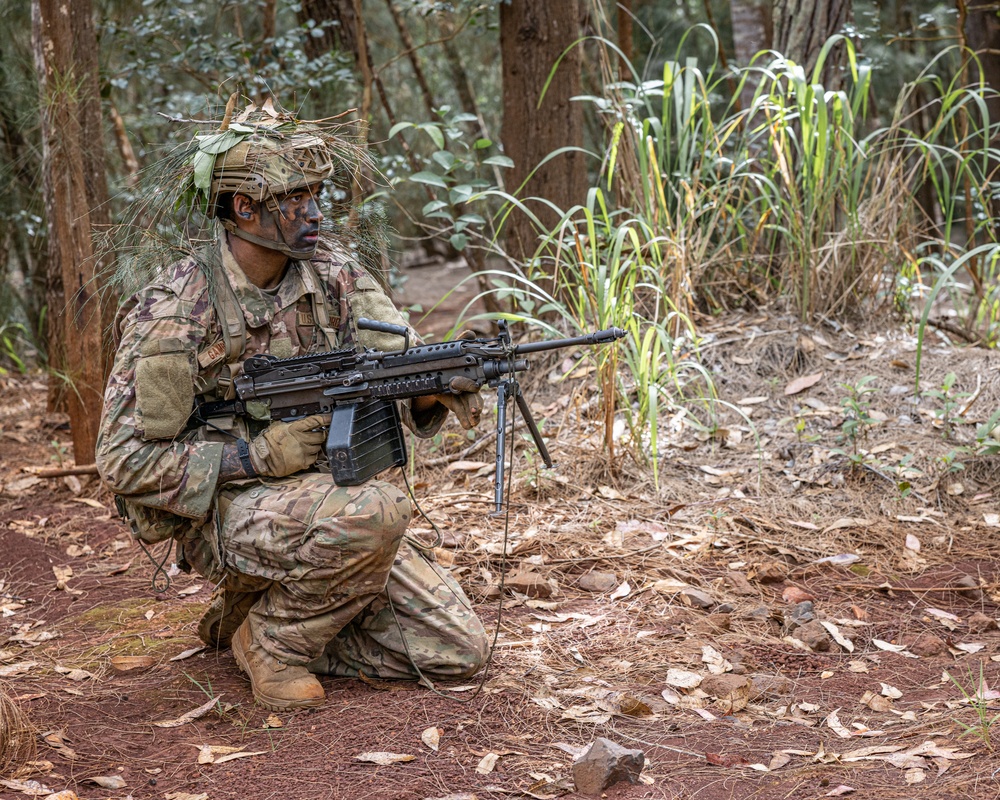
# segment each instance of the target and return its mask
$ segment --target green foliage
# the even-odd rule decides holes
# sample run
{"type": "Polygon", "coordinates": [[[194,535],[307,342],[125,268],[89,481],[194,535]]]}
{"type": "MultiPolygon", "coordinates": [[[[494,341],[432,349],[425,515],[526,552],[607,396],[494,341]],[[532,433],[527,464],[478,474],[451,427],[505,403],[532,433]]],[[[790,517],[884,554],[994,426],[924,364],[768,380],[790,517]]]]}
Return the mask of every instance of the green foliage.
{"type": "Polygon", "coordinates": [[[990,751],[994,751],[993,734],[993,729],[1000,721],[1000,714],[991,714],[995,710],[991,703],[991,697],[987,695],[989,688],[986,680],[983,662],[980,660],[978,677],[970,668],[967,674],[967,683],[961,682],[950,673],[948,675],[952,682],[959,690],[962,695],[964,702],[972,708],[975,714],[975,720],[971,725],[958,720],[954,720],[962,729],[962,737],[971,736],[981,741],[990,751]]]}
{"type": "Polygon", "coordinates": [[[956,391],[954,385],[957,378],[955,372],[950,372],[945,377],[939,387],[926,390],[922,393],[924,397],[935,401],[934,416],[941,424],[944,438],[951,439],[955,425],[965,422],[963,410],[965,405],[964,401],[970,397],[969,393],[956,391]]]}
{"type": "Polygon", "coordinates": [[[871,401],[878,388],[874,386],[875,376],[865,376],[853,384],[839,384],[845,395],[841,398],[840,405],[844,411],[844,420],[841,426],[842,440],[850,445],[850,452],[837,448],[830,451],[847,457],[853,470],[865,464],[866,455],[859,450],[859,444],[866,440],[871,427],[878,424],[879,420],[871,414],[871,401]]]}

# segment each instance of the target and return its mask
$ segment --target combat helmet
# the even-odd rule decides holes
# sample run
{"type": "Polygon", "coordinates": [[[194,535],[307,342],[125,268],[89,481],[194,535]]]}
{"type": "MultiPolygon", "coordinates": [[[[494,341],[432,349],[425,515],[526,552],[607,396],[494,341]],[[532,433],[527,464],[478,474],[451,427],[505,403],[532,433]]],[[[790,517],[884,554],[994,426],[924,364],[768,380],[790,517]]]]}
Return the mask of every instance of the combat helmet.
{"type": "Polygon", "coordinates": [[[315,250],[293,250],[281,237],[280,229],[276,240],[261,238],[239,228],[227,215],[221,215],[220,199],[232,194],[243,194],[260,203],[273,214],[279,213],[277,198],[295,189],[311,186],[329,179],[334,171],[334,160],[326,139],[316,126],[301,122],[288,112],[276,110],[269,98],[260,109],[251,104],[233,120],[230,106],[219,131],[197,136],[198,148],[194,158],[194,182],[205,200],[204,211],[209,218],[218,218],[223,227],[232,234],[258,245],[279,251],[294,259],[310,258],[315,250]]]}

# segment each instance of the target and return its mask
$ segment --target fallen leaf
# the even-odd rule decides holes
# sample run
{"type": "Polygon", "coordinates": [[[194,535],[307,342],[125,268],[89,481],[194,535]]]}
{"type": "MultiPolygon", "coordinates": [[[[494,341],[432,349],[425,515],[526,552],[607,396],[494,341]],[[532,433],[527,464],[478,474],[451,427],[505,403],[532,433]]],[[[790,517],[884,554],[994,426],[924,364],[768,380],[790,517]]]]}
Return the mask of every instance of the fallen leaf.
{"type": "Polygon", "coordinates": [[[173,793],[168,793],[164,796],[164,800],[208,800],[209,796],[207,793],[192,794],[184,792],[171,792],[173,793]]]}
{"type": "Polygon", "coordinates": [[[75,681],[82,681],[87,679],[96,678],[94,674],[82,669],[73,669],[61,666],[55,666],[54,668],[56,672],[64,675],[70,680],[75,681]]]}
{"type": "Polygon", "coordinates": [[[702,646],[702,662],[708,666],[709,671],[713,674],[722,674],[733,669],[732,664],[722,656],[720,652],[708,645],[702,646]]]}
{"type": "Polygon", "coordinates": [[[42,800],[80,800],[76,794],[76,793],[68,789],[56,793],[45,796],[42,800]]]}
{"type": "Polygon", "coordinates": [[[98,501],[90,498],[73,498],[72,501],[84,504],[94,508],[102,510],[106,510],[106,506],[98,501]]]}
{"type": "Polygon", "coordinates": [[[16,780],[0,780],[0,785],[23,794],[40,797],[52,794],[52,790],[33,780],[24,781],[16,780]]]}
{"type": "Polygon", "coordinates": [[[910,768],[905,773],[905,780],[908,785],[912,785],[918,783],[925,781],[926,774],[924,770],[919,768],[910,768]]]}
{"type": "Polygon", "coordinates": [[[798,377],[786,385],[783,393],[787,396],[797,394],[813,386],[822,379],[824,373],[821,372],[810,375],[798,377]]]}
{"type": "Polygon", "coordinates": [[[175,719],[151,723],[155,726],[165,728],[179,727],[199,718],[204,715],[218,703],[218,698],[213,698],[201,706],[186,713],[175,719]]]}
{"type": "Polygon", "coordinates": [[[107,789],[120,789],[126,786],[126,783],[122,777],[118,775],[111,775],[109,776],[95,776],[82,779],[85,782],[91,782],[107,789]]]}
{"type": "Polygon", "coordinates": [[[197,593],[202,590],[203,586],[202,584],[197,584],[190,586],[186,587],[178,591],[178,596],[188,596],[193,595],[197,593]]]}
{"type": "Polygon", "coordinates": [[[265,720],[262,727],[266,729],[273,729],[282,728],[284,725],[283,721],[275,714],[270,714],[265,720]]]}
{"type": "Polygon", "coordinates": [[[781,752],[777,752],[772,757],[767,765],[769,771],[774,771],[788,764],[792,760],[789,754],[781,752]]]}
{"type": "Polygon", "coordinates": [[[837,626],[831,622],[823,620],[819,622],[830,634],[833,639],[842,647],[849,652],[854,652],[854,647],[853,642],[842,634],[837,626]]]}
{"type": "Polygon", "coordinates": [[[199,764],[208,764],[215,763],[215,759],[216,755],[225,755],[235,753],[240,751],[241,747],[218,745],[195,745],[199,748],[198,761],[199,764]]]}
{"type": "Polygon", "coordinates": [[[670,686],[683,689],[692,689],[697,687],[702,682],[703,677],[696,673],[676,668],[670,668],[667,672],[665,682],[670,686]]]}
{"type": "Polygon", "coordinates": [[[39,662],[31,661],[21,662],[3,666],[0,666],[0,678],[5,678],[14,677],[25,673],[37,666],[39,662]]]}
{"type": "Polygon", "coordinates": [[[149,667],[155,664],[155,659],[151,656],[115,656],[110,659],[110,663],[113,668],[119,671],[130,671],[139,668],[149,667]]]}
{"type": "Polygon", "coordinates": [[[400,754],[389,752],[364,752],[354,757],[356,760],[386,766],[415,760],[416,756],[407,754],[400,754]]]}
{"type": "Polygon", "coordinates": [[[955,649],[971,654],[976,653],[984,649],[987,645],[980,643],[959,643],[955,645],[955,649]]]}
{"type": "Polygon", "coordinates": [[[867,665],[863,661],[848,661],[848,670],[853,673],[865,673],[869,672],[867,665]]]}
{"type": "Polygon", "coordinates": [[[830,791],[824,796],[829,797],[837,797],[846,795],[855,791],[853,787],[841,784],[830,791]]]}
{"type": "Polygon", "coordinates": [[[920,552],[921,548],[921,542],[914,534],[906,534],[904,544],[905,548],[915,552],[920,552]]]}
{"type": "Polygon", "coordinates": [[[215,758],[213,763],[217,765],[241,758],[245,758],[264,754],[269,751],[254,751],[252,752],[240,751],[215,758]]]}
{"type": "Polygon", "coordinates": [[[730,767],[748,765],[748,760],[737,754],[721,754],[706,752],[705,757],[706,762],[713,765],[726,767],[730,767]]]}
{"type": "Polygon", "coordinates": [[[183,651],[179,654],[169,659],[169,661],[174,662],[184,660],[205,650],[207,646],[201,645],[183,651]]]}
{"type": "Polygon", "coordinates": [[[894,699],[898,699],[901,698],[903,693],[897,688],[883,682],[880,683],[881,689],[881,694],[886,697],[894,699]]]}
{"type": "Polygon", "coordinates": [[[438,727],[434,726],[425,729],[421,734],[421,741],[429,748],[436,753],[439,749],[441,731],[438,727]]]}
{"type": "Polygon", "coordinates": [[[485,467],[494,466],[487,462],[471,460],[459,460],[448,465],[445,471],[454,472],[476,472],[485,467]]]}
{"type": "Polygon", "coordinates": [[[825,720],[826,725],[832,729],[839,737],[847,739],[851,738],[852,734],[841,723],[837,713],[840,709],[836,709],[828,714],[825,720]]]}
{"type": "Polygon", "coordinates": [[[621,599],[628,596],[631,593],[632,589],[631,585],[626,581],[620,584],[609,596],[609,600],[614,600],[621,599]]]}
{"type": "Polygon", "coordinates": [[[892,708],[892,703],[890,699],[877,694],[869,690],[864,693],[860,702],[878,713],[888,713],[892,708]]]}
{"type": "Polygon", "coordinates": [[[479,774],[485,775],[492,772],[499,758],[498,754],[493,752],[489,752],[481,759],[475,770],[479,774]]]}
{"type": "Polygon", "coordinates": [[[898,653],[909,658],[918,658],[920,657],[908,651],[905,646],[899,645],[894,645],[885,641],[873,638],[871,641],[873,645],[882,650],[898,653]]]}

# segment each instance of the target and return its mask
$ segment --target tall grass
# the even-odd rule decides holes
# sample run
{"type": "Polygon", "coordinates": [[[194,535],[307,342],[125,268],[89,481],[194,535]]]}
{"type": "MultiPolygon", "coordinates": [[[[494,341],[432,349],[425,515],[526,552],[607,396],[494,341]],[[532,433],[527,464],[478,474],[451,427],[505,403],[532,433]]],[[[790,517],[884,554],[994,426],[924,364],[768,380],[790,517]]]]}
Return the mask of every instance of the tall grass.
{"type": "MultiPolygon", "coordinates": [[[[538,223],[538,246],[528,265],[516,265],[498,290],[516,301],[511,318],[545,317],[547,326],[580,329],[617,325],[630,331],[630,339],[598,356],[606,446],[614,453],[614,419],[624,420],[631,454],[656,466],[663,452],[665,420],[681,412],[710,427],[720,406],[710,376],[698,361],[697,315],[776,301],[804,319],[860,311],[907,310],[941,293],[940,283],[928,297],[927,270],[953,277],[960,268],[979,269],[978,284],[985,287],[971,308],[994,331],[1000,318],[1000,292],[982,280],[995,275],[997,259],[969,249],[992,239],[992,225],[978,224],[972,238],[960,239],[962,214],[983,213],[998,155],[992,149],[982,87],[965,88],[934,75],[933,64],[904,93],[886,125],[875,129],[868,120],[871,75],[849,40],[834,36],[825,46],[812,76],[778,53],[762,53],[732,81],[732,76],[688,57],[666,61],[656,80],[640,80],[634,68],[624,81],[615,72],[622,56],[613,43],[599,38],[579,44],[596,50],[604,77],[603,94],[581,98],[604,123],[602,150],[592,155],[601,168],[584,202],[562,211],[559,224],[548,229],[538,223]],[[933,90],[930,132],[918,137],[910,128],[909,96],[917,85],[933,90]],[[845,54],[842,87],[829,92],[819,81],[825,61],[835,46],[845,54]],[[930,185],[934,209],[921,209],[916,199],[920,185],[930,185]],[[748,83],[754,89],[751,107],[739,110],[735,99],[748,83]]],[[[482,193],[505,203],[498,217],[530,212],[524,198],[494,191],[482,193]]]]}

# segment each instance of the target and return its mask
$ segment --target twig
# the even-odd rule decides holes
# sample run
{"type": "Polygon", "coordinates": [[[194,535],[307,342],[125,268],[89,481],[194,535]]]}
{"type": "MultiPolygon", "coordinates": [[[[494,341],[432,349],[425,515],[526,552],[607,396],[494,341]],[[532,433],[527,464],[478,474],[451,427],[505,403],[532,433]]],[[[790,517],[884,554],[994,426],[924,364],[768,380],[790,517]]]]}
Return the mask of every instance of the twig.
{"type": "Polygon", "coordinates": [[[496,439],[496,431],[494,430],[475,442],[459,454],[442,456],[430,459],[422,459],[421,465],[430,467],[443,466],[458,461],[463,460],[479,452],[496,439]]]}
{"type": "Polygon", "coordinates": [[[977,591],[990,591],[1000,586],[1000,583],[988,584],[980,586],[923,587],[892,586],[884,584],[880,585],[863,584],[858,583],[854,584],[840,584],[839,588],[856,589],[864,589],[888,591],[896,591],[916,593],[931,592],[952,592],[959,593],[977,591]]]}
{"type": "Polygon", "coordinates": [[[945,320],[940,320],[928,319],[926,323],[933,327],[954,335],[975,346],[980,346],[983,342],[982,338],[956,325],[945,320]]]}
{"type": "Polygon", "coordinates": [[[98,470],[96,464],[85,465],[69,467],[22,467],[23,471],[41,478],[54,478],[73,475],[98,475],[98,470]]]}

